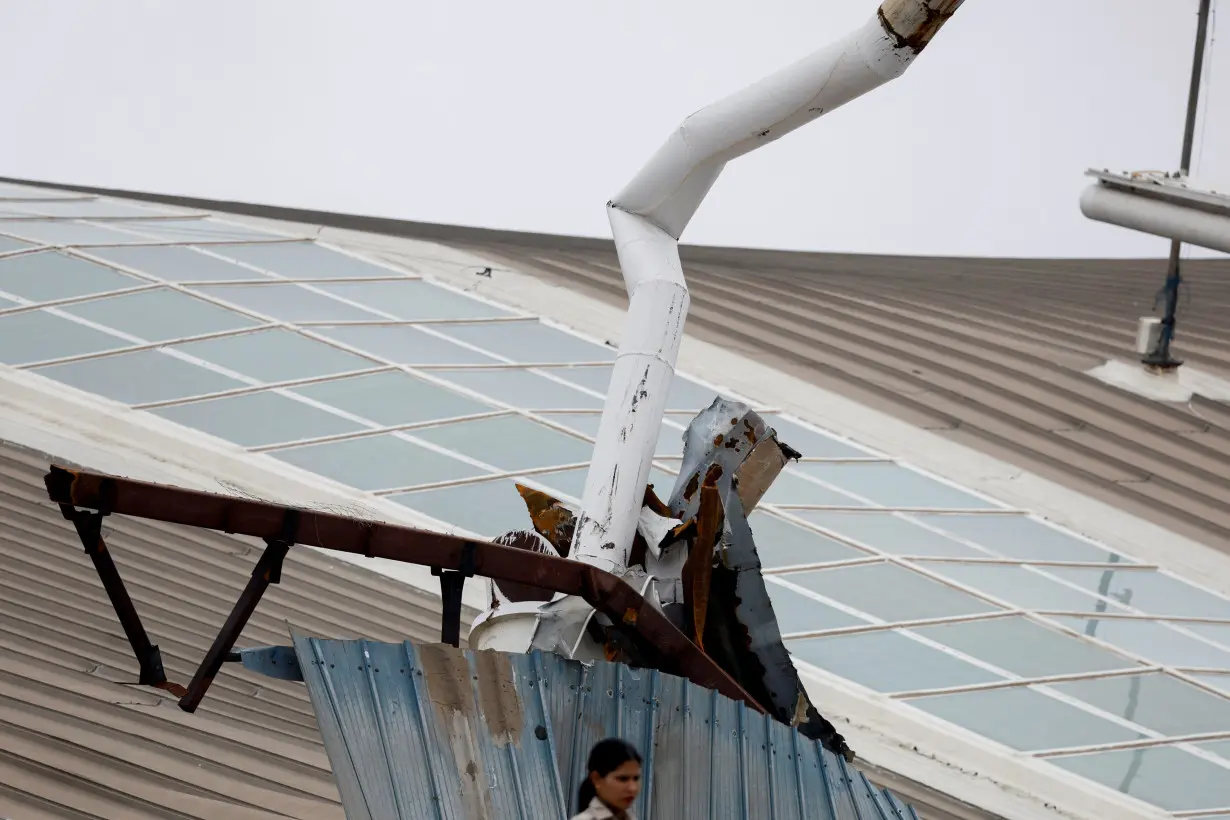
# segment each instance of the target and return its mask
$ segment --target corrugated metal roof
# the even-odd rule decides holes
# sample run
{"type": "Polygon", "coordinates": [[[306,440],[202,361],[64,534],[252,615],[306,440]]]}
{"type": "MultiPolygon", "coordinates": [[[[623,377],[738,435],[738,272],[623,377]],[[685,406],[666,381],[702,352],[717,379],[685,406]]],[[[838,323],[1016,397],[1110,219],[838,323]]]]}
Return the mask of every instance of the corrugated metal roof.
{"type": "Polygon", "coordinates": [[[732,818],[841,818],[845,820],[913,820],[913,811],[871,784],[860,772],[788,727],[737,702],[673,676],[604,662],[585,665],[540,651],[525,655],[459,650],[446,646],[327,640],[296,636],[295,645],[349,820],[396,818],[520,818],[530,820],[571,817],[590,747],[605,736],[620,736],[635,744],[645,759],[643,789],[636,808],[638,818],[732,818]]]}
{"type": "MultiPolygon", "coordinates": [[[[986,259],[796,252],[683,245],[680,250],[691,295],[687,334],[727,348],[1048,478],[1220,549],[1230,550],[1230,403],[1194,396],[1185,404],[1165,404],[1110,386],[1085,372],[1113,358],[1133,362],[1137,318],[1150,315],[1165,274],[1165,260],[986,259]]],[[[623,307],[628,297],[610,240],[462,227],[320,211],[0,178],[6,181],[371,233],[436,241],[623,307]]],[[[1230,260],[1187,260],[1174,354],[1189,365],[1230,380],[1230,260]]]]}
{"type": "MultiPolygon", "coordinates": [[[[1085,372],[1110,359],[1133,361],[1137,317],[1153,314],[1152,301],[1164,277],[1165,263],[1151,260],[1011,260],[895,257],[685,247],[682,257],[692,297],[687,332],[1064,484],[1201,541],[1230,550],[1230,404],[1195,396],[1188,405],[1161,403],[1102,383],[1085,372]]],[[[1174,351],[1192,367],[1230,379],[1230,260],[1199,260],[1184,263],[1185,289],[1174,351]]],[[[477,235],[448,243],[615,304],[625,304],[626,295],[614,252],[610,247],[570,248],[488,241],[477,235]]]]}
{"type": "MultiPolygon", "coordinates": [[[[1137,318],[1150,315],[1165,274],[1165,260],[986,259],[795,252],[683,245],[681,255],[691,295],[687,334],[719,345],[1041,475],[1220,549],[1230,550],[1230,403],[1194,396],[1186,405],[1157,402],[1105,384],[1085,372],[1109,359],[1133,361],[1137,318]]],[[[358,231],[436,241],[623,307],[628,299],[610,240],[471,228],[271,206],[86,187],[50,185],[66,189],[358,231]]],[[[1230,260],[1187,260],[1174,354],[1193,367],[1230,380],[1230,260]]]]}
{"type": "MultiPolygon", "coordinates": [[[[228,663],[197,713],[186,715],[168,693],[134,685],[138,668],[106,596],[72,526],[48,500],[42,480],[51,458],[0,442],[0,817],[28,820],[47,818],[237,818],[341,818],[343,813],[312,709],[302,685],[263,677],[228,663]]],[[[260,553],[244,540],[199,530],[132,519],[107,519],[104,534],[131,594],[172,680],[187,681],[234,603],[260,553]]],[[[439,601],[407,586],[309,549],[294,549],[286,560],[282,585],[270,589],[240,639],[240,646],[285,642],[287,622],[323,635],[400,640],[407,636],[431,640],[439,635],[439,601]]]]}

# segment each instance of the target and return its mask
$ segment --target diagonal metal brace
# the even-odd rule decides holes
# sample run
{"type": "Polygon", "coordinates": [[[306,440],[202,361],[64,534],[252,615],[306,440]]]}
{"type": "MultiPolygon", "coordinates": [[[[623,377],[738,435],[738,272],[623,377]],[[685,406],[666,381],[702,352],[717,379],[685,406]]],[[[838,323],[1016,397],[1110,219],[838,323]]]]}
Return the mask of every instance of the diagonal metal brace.
{"type": "Polygon", "coordinates": [[[265,539],[266,548],[259,559],[245,588],[200,665],[179,705],[185,712],[194,712],[217,674],[231,653],[234,645],[269,585],[280,583],[283,560],[296,539],[299,525],[299,510],[286,510],[281,532],[278,536],[265,539]]]}
{"type": "Polygon", "coordinates": [[[130,644],[139,666],[139,684],[165,688],[167,681],[159,648],[150,641],[134,604],[128,593],[102,535],[102,524],[106,513],[75,509],[71,504],[60,504],[63,516],[73,523],[87,553],[90,557],[130,644]]]}
{"type": "Polygon", "coordinates": [[[431,566],[432,574],[440,578],[442,601],[441,630],[441,642],[459,648],[460,638],[460,620],[462,605],[462,595],[466,579],[474,575],[474,557],[475,543],[468,542],[462,546],[459,566],[457,570],[444,570],[438,566],[431,566]]]}

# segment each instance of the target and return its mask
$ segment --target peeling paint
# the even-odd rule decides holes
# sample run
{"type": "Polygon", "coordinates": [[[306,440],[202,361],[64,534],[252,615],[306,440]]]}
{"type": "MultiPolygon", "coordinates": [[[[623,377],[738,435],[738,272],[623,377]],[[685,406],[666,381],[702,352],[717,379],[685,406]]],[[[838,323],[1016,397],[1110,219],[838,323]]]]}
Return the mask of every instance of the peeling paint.
{"type": "Polygon", "coordinates": [[[884,29],[897,48],[907,49],[916,54],[922,51],[965,0],[885,0],[878,10],[877,15],[884,29]]]}

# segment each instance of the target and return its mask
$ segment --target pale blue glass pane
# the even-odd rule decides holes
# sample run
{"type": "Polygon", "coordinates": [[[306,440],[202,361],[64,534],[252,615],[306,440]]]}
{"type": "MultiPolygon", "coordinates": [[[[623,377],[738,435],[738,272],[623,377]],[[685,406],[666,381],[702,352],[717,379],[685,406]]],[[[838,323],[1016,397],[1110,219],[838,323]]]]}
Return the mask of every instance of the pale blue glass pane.
{"type": "Polygon", "coordinates": [[[33,247],[32,243],[23,242],[19,240],[10,238],[5,236],[0,236],[0,253],[26,249],[26,248],[33,247]]]}
{"type": "MultiPolygon", "coordinates": [[[[660,427],[654,455],[661,456],[682,456],[684,449],[684,443],[683,438],[686,430],[668,424],[664,422],[660,427]]],[[[685,428],[692,419],[682,416],[668,416],[667,419],[676,420],[683,423],[685,428]]]]}
{"type": "Polygon", "coordinates": [[[1066,586],[1031,569],[1017,566],[940,564],[924,564],[930,570],[966,586],[974,588],[1021,608],[1089,612],[1104,611],[1108,607],[1113,611],[1125,611],[1115,603],[1100,602],[1097,598],[1066,586]]]}
{"type": "Polygon", "coordinates": [[[982,621],[974,621],[915,628],[914,632],[1022,677],[1037,677],[1123,669],[1138,666],[1134,661],[1060,631],[1048,628],[1018,616],[982,621]]]}
{"type": "Polygon", "coordinates": [[[362,369],[373,366],[373,362],[310,339],[288,330],[275,329],[236,336],[177,345],[175,349],[261,381],[270,382],[307,378],[362,369]]]}
{"type": "Polygon", "coordinates": [[[601,409],[604,400],[587,394],[534,373],[521,370],[436,370],[433,374],[457,385],[481,393],[490,399],[526,409],[601,409]]]}
{"type": "Polygon", "coordinates": [[[717,391],[676,374],[668,393],[667,408],[671,410],[686,410],[694,415],[709,407],[719,395],[717,391]]]}
{"type": "Polygon", "coordinates": [[[852,539],[873,549],[896,555],[922,555],[940,557],[988,557],[986,553],[913,523],[912,518],[885,512],[875,513],[798,510],[791,513],[839,534],[852,539]]]}
{"type": "Polygon", "coordinates": [[[1201,673],[1192,675],[1192,677],[1219,690],[1230,696],[1230,674],[1201,673]]]}
{"type": "Polygon", "coordinates": [[[800,660],[880,692],[904,692],[993,682],[1003,678],[892,630],[861,634],[787,641],[787,648],[800,660]]]}
{"type": "Polygon", "coordinates": [[[994,505],[973,495],[930,478],[907,468],[892,463],[836,464],[801,462],[795,468],[822,481],[865,498],[876,504],[892,507],[956,508],[961,509],[997,509],[994,505]]]}
{"type": "Polygon", "coordinates": [[[772,515],[757,511],[751,514],[749,520],[757,550],[763,566],[767,568],[861,558],[868,554],[772,515]]]}
{"type": "Polygon", "coordinates": [[[763,503],[776,504],[808,504],[849,507],[867,506],[861,501],[822,486],[805,478],[795,470],[796,465],[791,465],[780,473],[763,498],[763,503]]]}
{"type": "Polygon", "coordinates": [[[95,294],[139,286],[146,282],[102,266],[52,251],[44,251],[0,260],[0,290],[34,302],[42,302],[95,294]]]}
{"type": "MultiPolygon", "coordinates": [[[[543,417],[591,437],[596,437],[601,418],[601,414],[547,414],[543,417]]],[[[683,451],[683,438],[684,430],[664,423],[660,429],[657,444],[654,452],[656,457],[681,456],[683,451]]],[[[691,421],[691,416],[674,415],[666,417],[685,425],[691,421]]],[[[575,368],[573,372],[580,372],[585,369],[575,368]]]]}
{"type": "Polygon", "coordinates": [[[1203,637],[1216,642],[1230,651],[1230,624],[1189,623],[1183,626],[1188,629],[1203,637]]]}
{"type": "Polygon", "coordinates": [[[1051,759],[1054,764],[1114,789],[1170,811],[1186,811],[1230,807],[1230,770],[1199,758],[1181,749],[1161,747],[1133,750],[1125,750],[1051,759]]]}
{"type": "Polygon", "coordinates": [[[531,529],[531,522],[525,505],[511,480],[497,480],[468,485],[389,496],[393,500],[451,526],[463,528],[484,537],[491,538],[510,531],[531,529]]]}
{"type": "Polygon", "coordinates": [[[543,474],[539,474],[519,480],[519,483],[530,485],[540,485],[540,489],[558,497],[562,495],[569,496],[578,502],[582,496],[587,475],[587,468],[574,469],[543,474]]]}
{"type": "Polygon", "coordinates": [[[295,388],[294,392],[372,421],[387,426],[478,414],[496,409],[492,406],[475,401],[455,392],[401,372],[387,372],[330,381],[295,388]]]}
{"type": "Polygon", "coordinates": [[[138,217],[165,216],[173,212],[153,206],[144,206],[123,202],[99,199],[93,200],[92,199],[32,202],[10,202],[5,204],[6,208],[28,214],[66,218],[119,217],[138,217]]]}
{"type": "Polygon", "coordinates": [[[263,392],[155,409],[151,411],[165,418],[233,442],[242,446],[255,446],[344,433],[363,429],[361,425],[307,404],[273,392],[263,392]]]}
{"type": "Polygon", "coordinates": [[[0,232],[42,244],[74,245],[76,244],[145,242],[150,240],[145,238],[80,223],[32,220],[0,220],[0,232]]]}
{"type": "Polygon", "coordinates": [[[917,515],[919,520],[964,539],[975,542],[999,555],[1025,560],[1052,560],[1102,562],[1117,560],[1129,563],[1135,563],[1122,556],[1118,556],[1084,540],[1023,515],[993,516],[961,515],[917,515]]]}
{"type": "Polygon", "coordinates": [[[668,473],[655,467],[651,467],[648,483],[646,484],[654,486],[657,497],[665,502],[668,497],[672,494],[674,487],[678,480],[678,476],[673,474],[668,473]]]}
{"type": "Polygon", "coordinates": [[[562,432],[556,431],[519,416],[503,416],[494,418],[463,422],[414,431],[416,437],[491,465],[502,471],[506,471],[587,462],[592,454],[592,445],[562,432]]]}
{"type": "Polygon", "coordinates": [[[902,567],[889,564],[872,564],[781,575],[780,578],[815,591],[827,597],[877,618],[890,622],[973,614],[994,611],[997,607],[902,567]]]}
{"type": "Polygon", "coordinates": [[[338,300],[294,284],[262,285],[236,286],[207,286],[197,288],[203,294],[278,320],[289,321],[330,321],[375,320],[380,318],[377,314],[348,305],[338,300]]]}
{"type": "Polygon", "coordinates": [[[351,347],[359,349],[397,364],[410,365],[488,364],[496,362],[492,357],[462,347],[449,340],[434,336],[418,328],[403,326],[335,326],[313,328],[313,332],[351,347]]]}
{"type": "Polygon", "coordinates": [[[598,367],[553,367],[545,371],[574,385],[595,391],[603,395],[607,393],[610,379],[613,368],[608,366],[598,367]]]}
{"type": "Polygon", "coordinates": [[[1225,740],[1208,743],[1196,744],[1202,750],[1219,756],[1230,762],[1230,740],[1225,740]]]}
{"type": "Polygon", "coordinates": [[[764,418],[777,432],[779,440],[788,445],[806,457],[841,458],[863,458],[874,457],[871,453],[801,425],[776,414],[766,414],[764,418]]]}
{"type": "Polygon", "coordinates": [[[448,336],[477,346],[515,362],[528,363],[541,363],[611,361],[615,356],[615,349],[586,341],[563,331],[535,322],[516,322],[511,323],[453,325],[442,325],[435,328],[448,336]]]}
{"type": "Polygon", "coordinates": [[[64,383],[118,401],[131,404],[178,399],[245,386],[244,383],[156,350],[147,350],[83,361],[38,368],[35,372],[64,383]]]}
{"type": "Polygon", "coordinates": [[[1116,571],[1106,572],[1096,569],[1054,568],[1053,575],[1091,592],[1103,594],[1149,614],[1226,618],[1230,618],[1230,600],[1203,591],[1172,577],[1153,571],[1116,571]]]}
{"type": "Polygon", "coordinates": [[[394,488],[466,478],[481,475],[485,471],[464,462],[430,450],[396,436],[387,434],[345,441],[300,447],[271,453],[276,458],[362,490],[394,488]]]}
{"type": "MultiPolygon", "coordinates": [[[[403,282],[385,282],[326,284],[321,286],[322,290],[389,314],[398,319],[413,320],[468,319],[508,316],[510,312],[427,282],[408,279],[403,282]]],[[[395,271],[389,270],[385,275],[396,275],[395,271]]]]}
{"type": "Polygon", "coordinates": [[[90,247],[82,249],[92,255],[172,282],[197,281],[209,281],[268,278],[261,274],[239,266],[190,247],[168,246],[128,246],[124,247],[90,247]]]}
{"type": "Polygon", "coordinates": [[[848,627],[866,625],[867,621],[815,600],[783,585],[774,582],[771,577],[766,577],[765,586],[772,605],[779,629],[782,634],[809,632],[848,627]]]}
{"type": "Polygon", "coordinates": [[[216,246],[210,248],[215,252],[280,276],[294,279],[376,277],[396,275],[401,271],[372,263],[323,247],[312,242],[291,242],[287,243],[216,246]]]}
{"type": "Polygon", "coordinates": [[[0,317],[0,361],[11,366],[120,348],[130,345],[127,341],[43,311],[34,311],[0,317]]]}
{"type": "Polygon", "coordinates": [[[1079,681],[1052,685],[1055,690],[1078,699],[1104,711],[1166,735],[1178,735],[1225,731],[1230,731],[1230,700],[1204,691],[1168,675],[1152,673],[1132,676],[1079,681]]]}
{"type": "MultiPolygon", "coordinates": [[[[1213,647],[1162,622],[1121,619],[1090,619],[1053,616],[1054,620],[1078,631],[1163,665],[1224,668],[1230,670],[1230,652],[1213,647]]],[[[1192,624],[1182,624],[1183,629],[1191,628],[1192,624]]]]}
{"type": "Polygon", "coordinates": [[[211,242],[232,241],[275,240],[281,238],[277,235],[257,229],[231,224],[209,219],[185,219],[136,222],[120,222],[110,223],[127,231],[139,232],[149,237],[140,241],[171,241],[182,242],[198,240],[211,242]]]}
{"type": "Polygon", "coordinates": [[[1144,735],[1027,687],[1016,687],[994,690],[970,692],[921,698],[908,701],[911,705],[1015,749],[1025,751],[1073,747],[1138,740],[1144,735]]]}
{"type": "Polygon", "coordinates": [[[65,312],[137,337],[148,342],[166,341],[182,337],[201,335],[256,326],[255,320],[175,291],[161,289],[139,293],[100,299],[63,307],[65,312]]]}

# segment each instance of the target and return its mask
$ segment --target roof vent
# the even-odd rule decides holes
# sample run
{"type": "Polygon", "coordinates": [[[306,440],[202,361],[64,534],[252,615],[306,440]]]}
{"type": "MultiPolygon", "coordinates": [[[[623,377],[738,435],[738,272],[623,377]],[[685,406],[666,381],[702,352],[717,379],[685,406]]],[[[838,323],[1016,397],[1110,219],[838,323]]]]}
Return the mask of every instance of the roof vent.
{"type": "Polygon", "coordinates": [[[1139,318],[1136,345],[1136,350],[1140,355],[1145,356],[1156,350],[1159,344],[1162,330],[1162,322],[1160,318],[1150,316],[1139,318]]]}

